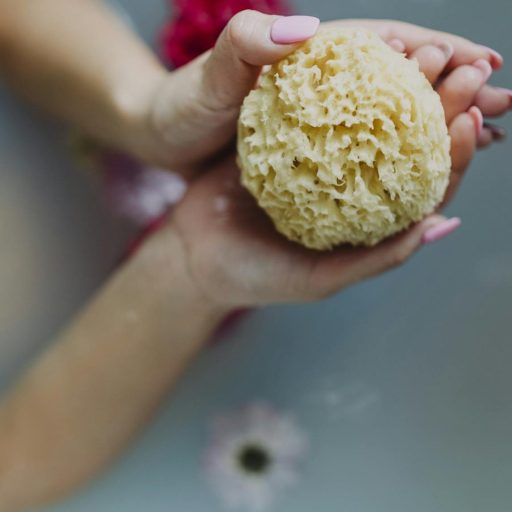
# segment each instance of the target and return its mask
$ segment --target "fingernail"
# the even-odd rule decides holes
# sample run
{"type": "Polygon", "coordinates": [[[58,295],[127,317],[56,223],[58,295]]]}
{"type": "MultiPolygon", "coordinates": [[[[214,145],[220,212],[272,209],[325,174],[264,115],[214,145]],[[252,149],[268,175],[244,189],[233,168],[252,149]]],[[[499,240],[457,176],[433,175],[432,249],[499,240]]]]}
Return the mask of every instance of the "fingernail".
{"type": "Polygon", "coordinates": [[[491,64],[494,69],[499,69],[502,67],[504,60],[503,56],[495,50],[489,47],[482,45],[480,45],[482,49],[483,49],[488,52],[491,58],[491,64]]]}
{"type": "Polygon", "coordinates": [[[443,42],[437,45],[437,47],[442,51],[445,56],[447,61],[449,61],[453,55],[454,53],[454,49],[452,45],[447,42],[443,42]]]}
{"type": "Polygon", "coordinates": [[[492,74],[493,70],[490,64],[484,59],[479,59],[472,64],[476,68],[482,73],[484,82],[485,82],[489,79],[492,74]]]}
{"type": "Polygon", "coordinates": [[[501,92],[507,95],[509,99],[509,109],[512,109],[512,91],[511,89],[503,88],[496,88],[496,90],[501,92]]]}
{"type": "Polygon", "coordinates": [[[279,44],[290,44],[304,41],[315,35],[318,29],[320,22],[319,18],[308,16],[285,16],[277,19],[273,24],[271,30],[271,38],[274,43],[279,44]]]}
{"type": "Polygon", "coordinates": [[[406,49],[406,47],[403,41],[397,38],[391,39],[393,40],[388,41],[388,44],[391,48],[400,53],[404,53],[406,49]]]}
{"type": "Polygon", "coordinates": [[[491,131],[493,141],[500,142],[506,139],[507,135],[507,131],[503,128],[499,126],[495,125],[491,123],[484,123],[484,127],[491,131]]]}
{"type": "Polygon", "coordinates": [[[429,244],[437,241],[447,236],[454,231],[461,225],[461,220],[457,217],[453,217],[455,218],[448,219],[440,223],[429,229],[423,234],[422,241],[423,244],[429,244]]]}
{"type": "Polygon", "coordinates": [[[485,128],[482,130],[482,134],[477,139],[477,147],[479,150],[484,149],[490,146],[492,143],[496,142],[494,139],[490,129],[485,128]]]}
{"type": "Polygon", "coordinates": [[[477,138],[481,135],[483,128],[484,124],[484,120],[483,115],[481,111],[478,107],[474,106],[472,106],[468,111],[468,113],[472,118],[474,122],[477,138]]]}

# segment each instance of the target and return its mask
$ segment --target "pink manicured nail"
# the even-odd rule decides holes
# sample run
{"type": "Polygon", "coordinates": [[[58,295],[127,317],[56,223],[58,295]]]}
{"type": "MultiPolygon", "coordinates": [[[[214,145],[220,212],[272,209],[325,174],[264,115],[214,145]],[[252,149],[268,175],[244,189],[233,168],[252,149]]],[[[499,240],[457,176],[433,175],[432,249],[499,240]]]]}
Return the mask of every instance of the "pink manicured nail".
{"type": "Polygon", "coordinates": [[[308,16],[285,16],[277,19],[273,24],[271,30],[271,38],[274,43],[279,44],[290,44],[304,41],[315,35],[318,29],[320,22],[319,18],[308,16]]]}
{"type": "Polygon", "coordinates": [[[486,83],[492,74],[493,70],[489,62],[484,59],[479,59],[473,63],[473,66],[480,70],[483,76],[483,78],[486,83]]]}
{"type": "Polygon", "coordinates": [[[429,229],[423,234],[422,241],[423,244],[429,244],[439,240],[445,237],[457,229],[461,224],[460,218],[455,217],[450,219],[449,219],[442,222],[429,229]]]}
{"type": "Polygon", "coordinates": [[[489,47],[482,45],[479,46],[489,53],[491,58],[491,64],[494,69],[499,69],[502,67],[504,60],[503,56],[495,50],[489,47]]]}
{"type": "Polygon", "coordinates": [[[484,124],[484,120],[483,115],[481,111],[478,107],[474,106],[472,106],[468,111],[468,113],[472,118],[474,122],[477,138],[481,135],[483,128],[484,124]]]}

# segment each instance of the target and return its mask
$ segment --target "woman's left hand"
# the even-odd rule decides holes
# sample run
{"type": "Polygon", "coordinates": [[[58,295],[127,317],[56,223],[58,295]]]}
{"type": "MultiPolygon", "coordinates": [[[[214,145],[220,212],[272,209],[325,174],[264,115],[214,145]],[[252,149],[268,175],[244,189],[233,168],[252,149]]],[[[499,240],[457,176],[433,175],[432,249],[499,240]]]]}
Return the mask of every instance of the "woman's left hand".
{"type": "MultiPolygon", "coordinates": [[[[149,153],[144,156],[158,164],[175,169],[197,169],[232,141],[236,132],[236,122],[243,99],[254,86],[263,66],[274,63],[292,51],[301,43],[314,35],[318,27],[318,19],[309,17],[281,17],[265,15],[255,11],[243,11],[233,17],[221,35],[214,49],[182,68],[164,76],[147,104],[141,124],[145,131],[149,153]]],[[[400,22],[372,20],[343,20],[329,23],[340,26],[362,26],[375,31],[393,47],[418,60],[420,67],[441,95],[454,142],[454,159],[469,163],[476,145],[487,146],[499,132],[482,126],[482,116],[495,116],[503,114],[512,106],[512,92],[486,85],[492,71],[501,67],[504,59],[494,51],[460,37],[400,22]],[[477,140],[470,140],[469,131],[471,123],[477,134],[477,140]]]]}

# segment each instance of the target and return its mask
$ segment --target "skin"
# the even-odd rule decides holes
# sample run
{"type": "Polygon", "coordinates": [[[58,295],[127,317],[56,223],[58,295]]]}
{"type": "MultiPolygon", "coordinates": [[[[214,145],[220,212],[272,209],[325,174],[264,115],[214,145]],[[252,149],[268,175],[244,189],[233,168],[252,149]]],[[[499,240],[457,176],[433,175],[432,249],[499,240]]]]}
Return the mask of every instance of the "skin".
{"type": "Polygon", "coordinates": [[[0,404],[0,511],[7,512],[22,510],[53,501],[91,478],[118,453],[122,450],[152,415],[160,402],[216,327],[226,311],[214,305],[204,297],[191,281],[186,271],[185,255],[177,237],[170,230],[154,238],[132,259],[114,274],[91,302],[15,384],[0,404]]]}
{"type": "MultiPolygon", "coordinates": [[[[372,249],[341,248],[328,253],[311,252],[279,237],[247,192],[240,187],[231,144],[241,101],[253,86],[263,66],[283,57],[296,46],[274,44],[269,37],[274,17],[247,11],[235,16],[221,36],[215,49],[175,73],[167,73],[143,44],[97,1],[45,0],[0,0],[0,68],[13,87],[35,104],[84,129],[105,142],[127,150],[148,161],[172,167],[195,179],[163,229],[149,239],[139,252],[112,276],[91,302],[35,363],[25,372],[0,403],[0,511],[18,511],[62,497],[98,473],[136,435],[226,313],[235,307],[315,300],[406,261],[420,246],[424,233],[444,220],[437,214],[372,249]]],[[[480,58],[499,65],[487,50],[461,38],[397,22],[350,20],[336,23],[367,25],[418,62],[438,90],[445,107],[452,141],[452,178],[446,201],[452,197],[477,146],[476,116],[466,111],[476,104],[486,116],[504,113],[506,92],[499,92],[479,79],[472,64],[480,58]],[[454,49],[450,57],[439,47],[446,42],[454,49]],[[474,74],[469,88],[467,84],[468,72],[474,74]],[[465,94],[459,99],[457,91],[464,86],[465,94]]]]}

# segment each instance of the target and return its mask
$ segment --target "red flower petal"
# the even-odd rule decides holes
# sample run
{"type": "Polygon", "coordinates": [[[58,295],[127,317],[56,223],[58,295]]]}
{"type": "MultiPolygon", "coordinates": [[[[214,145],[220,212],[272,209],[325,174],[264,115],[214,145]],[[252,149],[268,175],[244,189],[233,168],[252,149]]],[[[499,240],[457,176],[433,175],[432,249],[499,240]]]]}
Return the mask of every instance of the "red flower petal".
{"type": "Polygon", "coordinates": [[[163,57],[172,66],[179,67],[187,63],[214,46],[217,39],[230,18],[238,12],[247,9],[252,9],[271,14],[286,14],[290,12],[284,0],[174,0],[174,16],[170,23],[162,30],[161,43],[163,57]]]}

